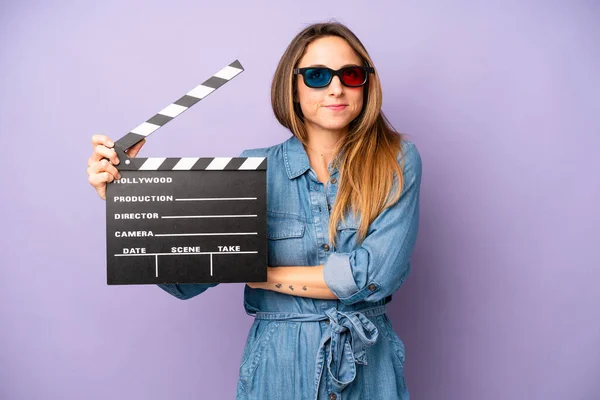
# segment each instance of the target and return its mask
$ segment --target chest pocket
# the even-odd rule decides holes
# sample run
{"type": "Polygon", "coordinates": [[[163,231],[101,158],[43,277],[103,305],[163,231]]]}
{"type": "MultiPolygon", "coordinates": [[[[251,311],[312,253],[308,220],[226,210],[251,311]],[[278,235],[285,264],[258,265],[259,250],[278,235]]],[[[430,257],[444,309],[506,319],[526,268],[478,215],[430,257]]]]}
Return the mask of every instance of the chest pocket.
{"type": "Polygon", "coordinates": [[[336,250],[339,252],[350,252],[355,249],[356,245],[357,233],[360,222],[360,216],[355,217],[351,212],[345,213],[345,221],[343,222],[340,220],[337,225],[336,232],[337,235],[336,240],[336,250]]]}
{"type": "Polygon", "coordinates": [[[272,267],[283,266],[305,266],[307,258],[305,251],[304,239],[306,224],[299,220],[287,217],[274,217],[269,215],[267,219],[268,257],[268,265],[272,267]]]}

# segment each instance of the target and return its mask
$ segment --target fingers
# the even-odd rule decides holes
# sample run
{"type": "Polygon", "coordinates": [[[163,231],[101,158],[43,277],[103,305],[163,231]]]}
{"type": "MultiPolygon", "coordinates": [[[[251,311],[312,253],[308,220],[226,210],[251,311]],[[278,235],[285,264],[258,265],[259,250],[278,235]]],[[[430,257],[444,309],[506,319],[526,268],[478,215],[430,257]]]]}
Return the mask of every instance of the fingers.
{"type": "Polygon", "coordinates": [[[122,178],[120,173],[115,166],[110,163],[105,159],[93,163],[89,166],[87,171],[88,175],[100,174],[106,172],[110,174],[114,178],[109,181],[122,178]]]}
{"type": "Polygon", "coordinates": [[[88,160],[88,167],[94,162],[100,161],[104,158],[109,159],[113,164],[117,165],[119,162],[119,160],[114,149],[113,150],[114,143],[105,135],[96,134],[92,136],[92,140],[93,152],[91,156],[88,160]]]}
{"type": "MultiPolygon", "coordinates": [[[[118,165],[120,161],[113,147],[114,143],[105,135],[96,134],[92,136],[93,151],[92,155],[88,160],[88,168],[93,163],[101,160],[104,158],[108,158],[113,165],[118,165]]],[[[143,139],[127,150],[127,155],[132,158],[136,156],[146,142],[147,140],[143,139]]]]}
{"type": "Polygon", "coordinates": [[[111,148],[115,145],[114,144],[107,136],[98,134],[96,134],[92,136],[92,145],[94,149],[98,145],[103,145],[106,147],[111,148]]]}
{"type": "Polygon", "coordinates": [[[89,183],[99,192],[100,190],[104,190],[106,186],[106,184],[111,182],[115,179],[113,175],[107,172],[101,172],[103,173],[94,174],[90,174],[88,178],[89,183]]]}
{"type": "Polygon", "coordinates": [[[116,179],[121,179],[121,175],[114,165],[112,165],[108,160],[104,159],[102,160],[92,162],[87,169],[89,183],[93,186],[97,193],[102,199],[106,199],[106,185],[116,179]]]}
{"type": "Polygon", "coordinates": [[[113,147],[114,143],[106,136],[97,134],[92,136],[93,153],[88,160],[88,166],[87,171],[89,183],[94,187],[97,193],[102,199],[106,200],[106,185],[116,179],[121,179],[121,175],[115,166],[120,162],[113,147]]]}
{"type": "MultiPolygon", "coordinates": [[[[105,200],[106,192],[106,185],[116,179],[121,179],[121,175],[115,165],[118,165],[120,161],[114,148],[114,143],[105,135],[96,134],[92,136],[93,153],[89,158],[87,171],[89,183],[94,187],[101,198],[105,200]]],[[[132,158],[136,156],[145,143],[145,138],[127,150],[127,156],[132,158]]]]}
{"type": "Polygon", "coordinates": [[[97,144],[92,155],[88,161],[88,166],[90,166],[92,162],[97,162],[105,158],[109,160],[114,165],[119,164],[120,160],[119,160],[115,150],[112,148],[108,148],[101,144],[97,144]]]}

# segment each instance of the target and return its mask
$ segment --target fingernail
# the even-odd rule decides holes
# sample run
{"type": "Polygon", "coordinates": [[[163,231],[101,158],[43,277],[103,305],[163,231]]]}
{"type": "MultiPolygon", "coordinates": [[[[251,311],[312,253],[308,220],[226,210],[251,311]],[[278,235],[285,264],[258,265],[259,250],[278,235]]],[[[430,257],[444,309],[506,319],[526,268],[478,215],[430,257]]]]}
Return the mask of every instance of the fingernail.
{"type": "Polygon", "coordinates": [[[115,144],[111,141],[107,141],[109,142],[107,143],[109,147],[111,147],[115,144]]]}

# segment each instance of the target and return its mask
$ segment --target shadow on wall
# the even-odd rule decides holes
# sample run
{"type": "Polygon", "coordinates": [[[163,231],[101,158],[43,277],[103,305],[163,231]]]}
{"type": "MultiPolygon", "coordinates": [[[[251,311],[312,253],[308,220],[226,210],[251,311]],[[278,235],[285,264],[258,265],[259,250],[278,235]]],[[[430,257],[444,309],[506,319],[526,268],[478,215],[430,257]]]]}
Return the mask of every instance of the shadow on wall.
{"type": "MultiPolygon", "coordinates": [[[[452,276],[453,268],[447,261],[451,258],[444,249],[453,248],[460,239],[455,236],[461,229],[455,229],[447,223],[451,220],[443,204],[439,204],[444,197],[440,195],[427,196],[426,186],[422,184],[421,193],[420,226],[416,245],[411,261],[411,273],[388,307],[388,315],[392,321],[394,330],[405,344],[406,354],[406,378],[410,393],[424,399],[434,399],[442,393],[441,382],[447,382],[450,374],[457,373],[447,369],[448,358],[457,344],[458,336],[456,332],[448,331],[447,326],[453,326],[462,329],[468,321],[446,321],[444,317],[451,314],[456,316],[456,312],[451,312],[452,300],[459,296],[456,276],[452,276]],[[452,246],[448,246],[448,242],[453,242],[452,246]],[[443,220],[446,226],[440,225],[443,220]]],[[[427,165],[425,159],[422,164],[427,165]]]]}

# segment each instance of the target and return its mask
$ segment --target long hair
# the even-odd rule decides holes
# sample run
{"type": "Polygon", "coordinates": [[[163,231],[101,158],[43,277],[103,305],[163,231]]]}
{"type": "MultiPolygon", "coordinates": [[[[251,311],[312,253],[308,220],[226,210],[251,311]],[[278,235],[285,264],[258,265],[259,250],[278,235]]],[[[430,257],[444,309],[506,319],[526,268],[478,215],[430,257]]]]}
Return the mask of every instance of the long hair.
{"type": "MultiPolygon", "coordinates": [[[[369,75],[368,81],[364,88],[363,108],[360,113],[350,124],[348,133],[341,141],[336,151],[339,156],[338,166],[341,177],[335,204],[332,210],[329,227],[329,236],[335,245],[338,222],[345,221],[345,214],[351,210],[356,218],[360,215],[357,240],[360,244],[367,235],[369,225],[381,212],[398,200],[402,192],[403,181],[402,166],[398,164],[398,156],[403,138],[402,134],[395,131],[382,112],[382,91],[377,72],[369,75]],[[395,179],[398,179],[398,188],[391,197],[395,179]]],[[[295,102],[297,77],[293,72],[311,42],[322,37],[335,36],[342,38],[351,46],[361,59],[364,65],[374,68],[374,64],[364,46],[351,30],[341,23],[329,22],[310,25],[299,33],[288,46],[281,58],[273,78],[271,90],[272,107],[277,120],[305,145],[308,141],[307,129],[298,103],[295,102]]]]}

